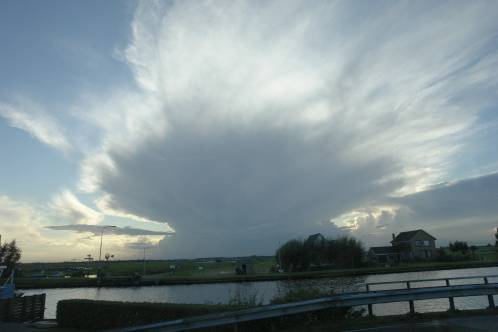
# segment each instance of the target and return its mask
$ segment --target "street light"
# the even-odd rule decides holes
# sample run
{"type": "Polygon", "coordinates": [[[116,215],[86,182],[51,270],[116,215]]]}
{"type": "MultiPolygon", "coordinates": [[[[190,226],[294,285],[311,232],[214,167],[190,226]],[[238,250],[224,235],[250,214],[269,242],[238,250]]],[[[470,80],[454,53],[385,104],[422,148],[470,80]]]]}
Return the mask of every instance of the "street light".
{"type": "Polygon", "coordinates": [[[97,278],[99,286],[100,284],[100,280],[102,277],[101,273],[102,265],[101,256],[102,246],[103,234],[105,229],[108,228],[114,228],[117,226],[111,225],[106,225],[101,227],[101,237],[100,241],[99,258],[99,264],[97,272],[97,278]]]}
{"type": "Polygon", "coordinates": [[[148,247],[144,246],[143,249],[143,276],[145,276],[145,271],[146,255],[146,249],[150,249],[154,247],[148,247]]]}
{"type": "Polygon", "coordinates": [[[108,228],[114,228],[117,226],[111,225],[105,225],[107,226],[102,226],[101,233],[100,245],[99,256],[99,262],[101,262],[101,258],[102,244],[103,234],[105,229],[108,228]]]}

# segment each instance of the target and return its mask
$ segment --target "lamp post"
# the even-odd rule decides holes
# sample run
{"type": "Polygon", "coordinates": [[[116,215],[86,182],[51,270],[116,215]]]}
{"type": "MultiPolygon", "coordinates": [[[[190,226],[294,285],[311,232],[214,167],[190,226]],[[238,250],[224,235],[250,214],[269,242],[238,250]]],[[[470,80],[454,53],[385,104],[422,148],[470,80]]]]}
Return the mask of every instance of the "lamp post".
{"type": "Polygon", "coordinates": [[[114,228],[117,226],[111,225],[105,225],[107,226],[102,226],[101,233],[100,245],[99,254],[99,262],[101,262],[102,243],[104,230],[107,228],[114,228]]]}
{"type": "Polygon", "coordinates": [[[114,228],[117,226],[111,225],[105,225],[107,226],[102,226],[101,231],[100,247],[99,252],[99,264],[97,274],[97,279],[99,286],[100,284],[100,280],[102,276],[101,275],[102,263],[101,259],[102,243],[104,230],[107,228],[114,228]]]}
{"type": "Polygon", "coordinates": [[[143,275],[141,276],[145,276],[145,272],[146,270],[145,271],[146,255],[146,249],[149,249],[153,247],[145,247],[144,245],[143,250],[143,275]]]}

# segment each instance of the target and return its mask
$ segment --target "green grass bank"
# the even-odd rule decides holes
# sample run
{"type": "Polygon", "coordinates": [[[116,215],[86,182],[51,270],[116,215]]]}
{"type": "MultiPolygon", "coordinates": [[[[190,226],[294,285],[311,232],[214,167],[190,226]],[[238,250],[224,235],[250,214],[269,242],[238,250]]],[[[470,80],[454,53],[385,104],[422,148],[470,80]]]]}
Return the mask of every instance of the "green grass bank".
{"type": "Polygon", "coordinates": [[[212,274],[202,275],[173,275],[161,273],[147,276],[138,280],[134,277],[120,276],[105,277],[99,285],[97,279],[87,278],[48,278],[44,279],[26,278],[16,278],[16,285],[17,289],[51,288],[94,287],[100,286],[109,287],[145,286],[162,285],[188,284],[211,283],[240,282],[311,279],[316,278],[327,278],[368,275],[409,272],[456,269],[491,267],[498,266],[498,262],[492,261],[461,261],[457,262],[430,262],[403,264],[392,267],[372,267],[352,269],[298,272],[292,273],[257,273],[246,275],[216,275],[212,274]]]}

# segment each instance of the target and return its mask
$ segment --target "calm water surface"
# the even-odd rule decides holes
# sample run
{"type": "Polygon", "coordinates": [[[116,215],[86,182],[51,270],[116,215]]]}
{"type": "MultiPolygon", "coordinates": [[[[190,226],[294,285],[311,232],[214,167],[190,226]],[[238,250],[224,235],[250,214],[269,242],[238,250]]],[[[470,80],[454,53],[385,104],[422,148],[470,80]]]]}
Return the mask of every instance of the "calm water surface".
{"type": "MultiPolygon", "coordinates": [[[[202,303],[226,303],[235,297],[244,298],[256,297],[257,301],[267,305],[274,296],[283,294],[291,289],[318,287],[326,291],[332,291],[336,293],[365,290],[365,283],[391,281],[441,278],[450,277],[487,275],[498,275],[498,267],[486,268],[430,271],[422,272],[399,273],[365,276],[285,281],[287,280],[258,282],[209,284],[156,286],[120,288],[70,288],[25,290],[24,294],[29,295],[43,293],[47,294],[45,318],[55,318],[57,301],[65,299],[87,299],[144,302],[202,303]]],[[[415,302],[415,310],[419,312],[444,311],[449,308],[448,299],[424,300],[415,302]]],[[[379,315],[404,314],[410,310],[407,302],[400,303],[380,304],[373,306],[374,314],[379,315]]],[[[475,296],[477,297],[455,298],[456,309],[472,309],[485,308],[488,304],[486,296],[475,296]]],[[[442,286],[442,283],[432,282],[427,282],[411,286],[415,287],[442,286]]],[[[454,280],[453,284],[477,283],[477,280],[465,280],[458,282],[454,280]]],[[[402,284],[388,286],[390,288],[404,288],[402,284]]],[[[389,288],[384,285],[382,287],[372,288],[373,290],[389,288]]],[[[491,282],[498,282],[498,278],[489,280],[491,282]]],[[[494,303],[498,303],[497,298],[494,303]]]]}

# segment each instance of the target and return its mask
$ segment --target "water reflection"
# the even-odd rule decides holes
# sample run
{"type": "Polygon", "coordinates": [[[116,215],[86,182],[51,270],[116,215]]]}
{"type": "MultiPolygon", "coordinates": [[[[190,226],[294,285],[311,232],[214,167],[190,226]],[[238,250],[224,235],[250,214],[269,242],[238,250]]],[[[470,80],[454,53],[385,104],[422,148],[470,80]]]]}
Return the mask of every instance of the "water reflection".
{"type": "MultiPolygon", "coordinates": [[[[41,293],[47,293],[46,318],[54,318],[56,313],[56,305],[59,300],[66,299],[87,299],[144,302],[202,303],[228,303],[233,298],[246,299],[255,298],[257,303],[268,304],[273,297],[282,295],[291,290],[316,287],[326,292],[339,293],[365,290],[365,283],[391,281],[425,279],[465,276],[493,275],[498,274],[498,267],[487,268],[415,272],[366,276],[300,280],[290,280],[259,282],[211,284],[159,286],[120,288],[75,288],[57,289],[25,290],[26,295],[41,293]]],[[[374,315],[404,314],[410,310],[407,302],[373,305],[374,315]]],[[[448,310],[449,306],[448,299],[440,299],[436,300],[415,301],[415,308],[417,312],[440,311],[448,310]]],[[[477,297],[455,298],[456,309],[472,309],[485,308],[488,304],[486,296],[475,296],[477,297]]],[[[415,284],[411,287],[443,286],[442,282],[426,282],[415,284]]],[[[383,289],[406,288],[402,283],[394,285],[380,285],[373,289],[383,289]]],[[[464,284],[475,283],[477,280],[457,280],[451,284],[464,284]]],[[[492,278],[489,282],[498,282],[498,278],[492,278]]],[[[497,297],[494,303],[498,303],[497,297]]]]}

